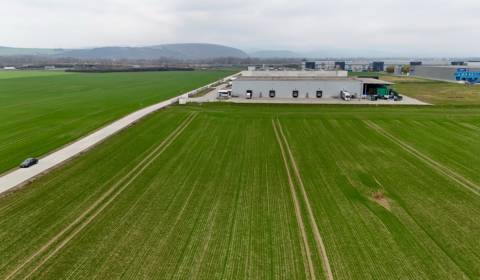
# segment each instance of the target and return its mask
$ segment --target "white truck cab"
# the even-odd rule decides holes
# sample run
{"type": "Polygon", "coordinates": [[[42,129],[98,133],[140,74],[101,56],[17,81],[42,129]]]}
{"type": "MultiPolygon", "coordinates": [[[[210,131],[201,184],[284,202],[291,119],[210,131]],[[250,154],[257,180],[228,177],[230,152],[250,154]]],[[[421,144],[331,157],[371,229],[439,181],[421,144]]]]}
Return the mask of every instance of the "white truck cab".
{"type": "Polygon", "coordinates": [[[350,101],[351,100],[353,95],[347,91],[343,90],[342,90],[340,95],[342,99],[346,101],[350,101]]]}

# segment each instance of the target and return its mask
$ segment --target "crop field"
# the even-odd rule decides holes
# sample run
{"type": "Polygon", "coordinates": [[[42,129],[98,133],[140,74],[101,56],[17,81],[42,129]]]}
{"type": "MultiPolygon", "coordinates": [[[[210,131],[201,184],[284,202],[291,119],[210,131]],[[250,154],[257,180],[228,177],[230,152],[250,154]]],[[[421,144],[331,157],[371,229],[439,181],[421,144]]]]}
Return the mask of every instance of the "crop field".
{"type": "Polygon", "coordinates": [[[73,74],[68,72],[62,71],[53,71],[33,70],[29,71],[19,70],[10,71],[12,70],[5,70],[7,71],[0,70],[0,80],[7,79],[21,78],[40,77],[60,76],[63,75],[70,75],[73,74]]]}
{"type": "Polygon", "coordinates": [[[191,90],[232,74],[230,71],[157,72],[135,73],[86,74],[66,74],[61,72],[35,71],[22,71],[8,72],[0,72],[0,174],[16,166],[27,157],[33,156],[37,157],[62,146],[88,133],[131,112],[191,90]]]}
{"type": "Polygon", "coordinates": [[[480,107],[400,108],[340,106],[286,106],[208,104],[204,105],[174,106],[156,113],[61,167],[22,188],[0,198],[0,278],[5,279],[139,279],[478,279],[480,275],[480,150],[480,107]]]}

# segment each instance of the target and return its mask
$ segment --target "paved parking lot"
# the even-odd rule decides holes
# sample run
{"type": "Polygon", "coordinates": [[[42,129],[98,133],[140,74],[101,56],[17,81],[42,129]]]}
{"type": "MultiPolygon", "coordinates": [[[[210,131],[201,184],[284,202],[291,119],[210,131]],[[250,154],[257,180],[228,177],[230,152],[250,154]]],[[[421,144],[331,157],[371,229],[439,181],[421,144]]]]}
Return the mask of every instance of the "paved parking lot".
{"type": "Polygon", "coordinates": [[[253,99],[237,98],[231,98],[226,101],[236,103],[250,103],[252,104],[257,103],[266,104],[270,103],[277,104],[337,104],[360,105],[421,105],[419,106],[432,105],[407,96],[403,96],[403,101],[383,100],[371,101],[364,99],[353,99],[350,101],[346,101],[339,98],[327,98],[317,99],[309,98],[311,99],[277,98],[257,98],[253,99]]]}

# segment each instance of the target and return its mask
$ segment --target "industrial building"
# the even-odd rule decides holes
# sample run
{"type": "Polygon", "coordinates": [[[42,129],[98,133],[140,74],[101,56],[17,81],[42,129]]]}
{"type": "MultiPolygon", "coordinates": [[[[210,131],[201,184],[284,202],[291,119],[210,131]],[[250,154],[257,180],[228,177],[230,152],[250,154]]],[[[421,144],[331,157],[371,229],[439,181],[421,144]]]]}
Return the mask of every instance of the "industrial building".
{"type": "Polygon", "coordinates": [[[381,72],[385,70],[385,63],[379,61],[375,62],[361,61],[356,62],[350,61],[342,61],[325,60],[321,61],[304,61],[302,64],[302,70],[322,70],[327,71],[342,70],[346,70],[356,72],[370,71],[381,72]]]}
{"type": "Polygon", "coordinates": [[[371,68],[371,67],[370,63],[364,63],[358,62],[360,63],[347,63],[344,69],[352,72],[366,72],[370,70],[371,68]]]}
{"type": "Polygon", "coordinates": [[[468,61],[467,64],[469,67],[476,67],[480,68],[480,61],[468,61]]]}
{"type": "Polygon", "coordinates": [[[369,94],[377,94],[382,88],[385,93],[387,86],[393,83],[370,78],[354,78],[348,77],[348,71],[245,71],[232,82],[232,96],[236,96],[242,98],[250,98],[254,99],[259,98],[281,98],[285,99],[292,98],[339,98],[341,92],[346,91],[357,97],[369,94]]]}
{"type": "Polygon", "coordinates": [[[346,66],[346,62],[342,61],[336,61],[335,64],[335,69],[338,70],[345,70],[346,66]]]}
{"type": "Polygon", "coordinates": [[[413,76],[444,81],[457,82],[480,83],[480,67],[470,66],[415,66],[410,69],[410,75],[413,76]]]}
{"type": "Polygon", "coordinates": [[[385,63],[382,61],[374,61],[376,62],[372,62],[372,66],[371,70],[375,72],[381,72],[385,70],[385,63]]]}

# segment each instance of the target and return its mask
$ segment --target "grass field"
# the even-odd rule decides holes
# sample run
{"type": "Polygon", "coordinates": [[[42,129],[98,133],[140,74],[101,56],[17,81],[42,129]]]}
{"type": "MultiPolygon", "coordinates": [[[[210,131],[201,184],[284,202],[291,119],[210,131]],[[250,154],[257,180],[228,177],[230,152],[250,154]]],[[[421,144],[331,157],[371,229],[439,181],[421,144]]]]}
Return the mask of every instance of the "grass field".
{"type": "Polygon", "coordinates": [[[478,279],[480,275],[480,158],[480,107],[398,108],[341,106],[295,106],[233,105],[217,104],[167,108],[126,130],[70,163],[27,186],[0,199],[0,278],[83,279],[150,278],[183,279],[478,279]]]}
{"type": "Polygon", "coordinates": [[[382,79],[396,83],[393,88],[402,94],[412,97],[431,104],[440,105],[480,105],[480,86],[476,85],[468,85],[452,83],[409,77],[387,76],[381,76],[382,79]]]}
{"type": "Polygon", "coordinates": [[[363,77],[378,77],[386,74],[378,72],[348,72],[348,75],[352,77],[358,76],[363,77]]]}
{"type": "Polygon", "coordinates": [[[46,77],[55,76],[68,75],[72,74],[72,73],[61,71],[33,71],[35,70],[29,71],[23,71],[18,70],[12,71],[4,71],[0,70],[0,80],[7,79],[19,78],[40,77],[46,77]]]}
{"type": "Polygon", "coordinates": [[[386,75],[384,73],[372,72],[349,72],[349,76],[378,77],[383,80],[395,83],[396,84],[392,87],[401,94],[406,95],[431,104],[444,106],[467,105],[480,105],[480,86],[476,85],[475,86],[431,80],[413,77],[386,75]]]}
{"type": "Polygon", "coordinates": [[[163,72],[96,74],[67,74],[62,72],[34,71],[18,71],[8,72],[0,72],[0,173],[16,166],[27,157],[34,156],[38,157],[78,138],[128,113],[207,84],[233,73],[228,71],[163,72]]]}

